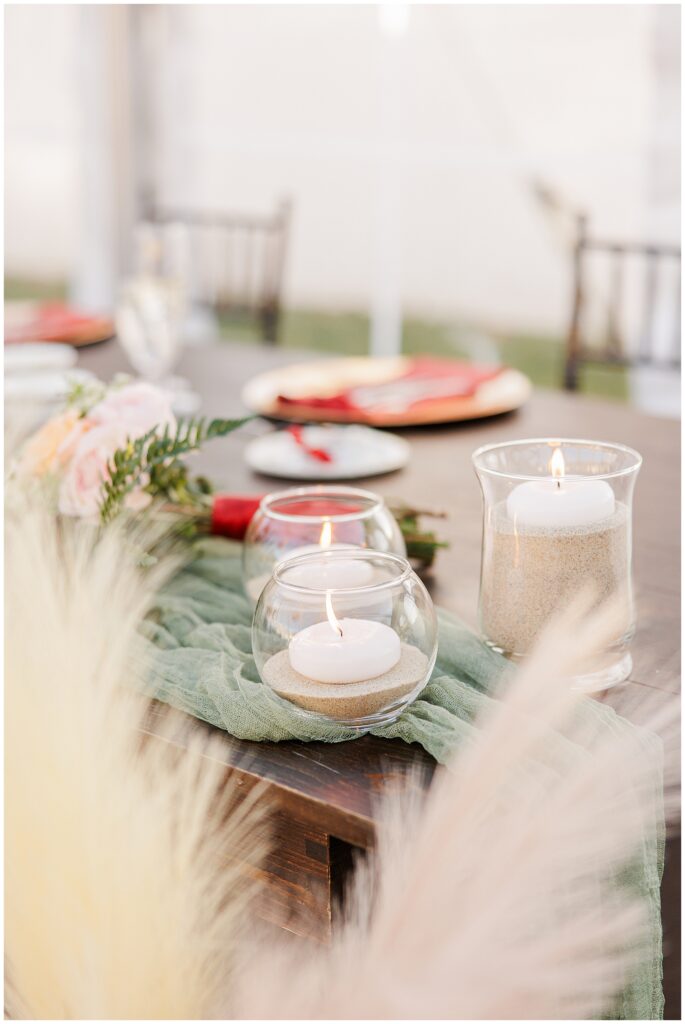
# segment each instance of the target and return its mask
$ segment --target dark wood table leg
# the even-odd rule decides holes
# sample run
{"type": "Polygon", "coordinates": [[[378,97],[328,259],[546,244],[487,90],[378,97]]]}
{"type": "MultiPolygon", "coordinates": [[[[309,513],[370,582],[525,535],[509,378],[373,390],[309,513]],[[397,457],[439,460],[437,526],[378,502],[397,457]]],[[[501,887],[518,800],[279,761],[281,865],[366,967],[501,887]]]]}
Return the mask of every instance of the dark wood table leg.
{"type": "Polygon", "coordinates": [[[346,887],[358,857],[364,854],[360,849],[316,829],[281,812],[274,815],[272,852],[267,857],[260,875],[264,885],[255,910],[262,921],[285,930],[293,936],[326,944],[331,940],[332,932],[343,906],[346,887]]]}
{"type": "Polygon", "coordinates": [[[331,865],[329,837],[326,833],[293,818],[285,812],[275,811],[271,821],[272,846],[259,873],[259,879],[263,883],[255,909],[258,917],[266,924],[284,929],[292,935],[324,943],[330,941],[332,924],[331,865]]]}

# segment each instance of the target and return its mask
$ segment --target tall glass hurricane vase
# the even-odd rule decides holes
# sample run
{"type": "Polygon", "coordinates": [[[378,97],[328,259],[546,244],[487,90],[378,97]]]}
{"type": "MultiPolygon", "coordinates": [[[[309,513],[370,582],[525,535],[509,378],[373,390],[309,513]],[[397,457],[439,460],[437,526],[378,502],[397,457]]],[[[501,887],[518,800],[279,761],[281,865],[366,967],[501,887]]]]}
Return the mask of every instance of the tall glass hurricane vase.
{"type": "Polygon", "coordinates": [[[600,690],[626,679],[632,668],[629,646],[635,626],[631,576],[632,550],[632,503],[634,484],[642,461],[639,453],[625,446],[573,439],[534,439],[481,447],[472,457],[483,495],[483,526],[479,616],[483,636],[490,646],[514,660],[526,656],[544,624],[578,592],[591,593],[597,605],[611,600],[618,612],[618,626],[609,646],[575,682],[586,690],[600,690]]]}

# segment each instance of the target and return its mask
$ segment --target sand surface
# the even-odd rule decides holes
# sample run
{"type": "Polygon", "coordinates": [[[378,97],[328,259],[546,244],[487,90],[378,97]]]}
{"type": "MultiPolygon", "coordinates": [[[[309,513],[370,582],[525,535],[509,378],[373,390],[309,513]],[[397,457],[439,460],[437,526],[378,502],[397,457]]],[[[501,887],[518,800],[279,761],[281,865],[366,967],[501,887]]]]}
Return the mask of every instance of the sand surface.
{"type": "Polygon", "coordinates": [[[403,696],[411,692],[424,678],[428,667],[428,659],[419,649],[403,643],[401,657],[397,664],[388,672],[367,681],[342,684],[329,684],[309,680],[295,671],[290,664],[287,650],[281,651],[267,661],[263,669],[264,680],[281,696],[304,709],[322,714],[334,719],[351,721],[374,714],[392,705],[403,696]]]}
{"type": "Polygon", "coordinates": [[[564,606],[580,590],[591,589],[598,604],[609,598],[618,597],[623,607],[623,628],[629,631],[632,618],[632,606],[630,588],[630,548],[629,519],[625,506],[618,504],[614,515],[590,526],[556,529],[514,527],[503,506],[496,509],[491,524],[486,528],[481,586],[481,623],[484,634],[507,654],[524,654],[529,650],[540,630],[555,611],[564,606]]]}

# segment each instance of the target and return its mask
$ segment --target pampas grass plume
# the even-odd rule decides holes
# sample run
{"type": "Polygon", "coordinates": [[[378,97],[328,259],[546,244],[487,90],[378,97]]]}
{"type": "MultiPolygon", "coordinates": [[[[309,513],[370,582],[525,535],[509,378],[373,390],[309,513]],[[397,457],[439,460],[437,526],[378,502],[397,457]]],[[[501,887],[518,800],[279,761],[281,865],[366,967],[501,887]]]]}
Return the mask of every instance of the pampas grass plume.
{"type": "Polygon", "coordinates": [[[6,521],[6,744],[5,895],[8,1008],[12,1017],[85,1019],[98,1018],[149,1019],[204,1017],[224,998],[231,979],[232,956],[249,892],[237,861],[249,851],[254,858],[264,843],[263,816],[254,803],[238,805],[218,758],[199,736],[182,757],[155,739],[143,744],[138,728],[143,707],[130,688],[136,670],[136,631],[154,593],[173,566],[166,564],[140,571],[134,564],[132,541],[113,528],[100,537],[91,525],[62,523],[14,495],[6,521]]]}

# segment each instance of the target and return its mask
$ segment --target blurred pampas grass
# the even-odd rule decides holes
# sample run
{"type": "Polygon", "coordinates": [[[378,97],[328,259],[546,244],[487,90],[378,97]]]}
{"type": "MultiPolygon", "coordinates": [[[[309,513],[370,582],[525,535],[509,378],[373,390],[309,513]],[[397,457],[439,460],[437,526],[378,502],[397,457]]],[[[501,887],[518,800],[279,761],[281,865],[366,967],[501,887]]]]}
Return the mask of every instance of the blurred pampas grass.
{"type": "Polygon", "coordinates": [[[630,731],[587,716],[564,678],[612,632],[609,617],[586,617],[578,606],[543,637],[535,655],[516,673],[469,745],[434,780],[427,797],[417,776],[379,805],[379,849],[358,866],[347,901],[346,918],[329,949],[297,948],[264,937],[255,944],[249,887],[238,864],[248,855],[253,866],[267,845],[262,800],[238,802],[211,747],[199,739],[186,755],[160,742],[144,743],[138,729],[143,708],[133,691],[137,629],[155,591],[175,568],[171,558],[138,570],[134,556],[147,537],[55,523],[54,518],[15,494],[6,517],[6,943],[9,1014],[34,1018],[462,1018],[580,1018],[605,1013],[634,963],[647,954],[644,909],[627,889],[614,885],[634,850],[656,827],[653,784],[659,750],[630,731]]]}
{"type": "Polygon", "coordinates": [[[658,741],[647,741],[647,752],[632,730],[588,718],[579,708],[582,701],[565,680],[611,632],[611,612],[588,619],[581,601],[543,637],[535,654],[517,673],[481,727],[478,739],[435,778],[426,799],[420,793],[420,779],[380,807],[379,849],[358,871],[349,894],[347,920],[331,947],[296,963],[288,949],[270,950],[259,959],[259,970],[268,973],[270,986],[259,989],[248,966],[240,976],[244,993],[241,1011],[260,1017],[435,1019],[577,1019],[607,1013],[633,966],[654,952],[647,946],[646,913],[634,894],[615,884],[641,842],[658,828],[654,781],[659,759],[658,741]]]}
{"type": "Polygon", "coordinates": [[[135,670],[136,631],[154,592],[174,566],[169,561],[140,571],[135,565],[134,551],[145,542],[110,529],[101,536],[87,524],[56,523],[54,518],[14,492],[6,518],[6,709],[5,898],[7,1004],[10,1015],[34,1018],[182,1018],[207,1016],[225,996],[240,919],[250,892],[236,862],[250,849],[253,856],[264,843],[262,814],[253,802],[238,806],[222,766],[200,738],[183,757],[158,740],[144,744],[138,730],[143,706],[130,687],[135,670]]]}

